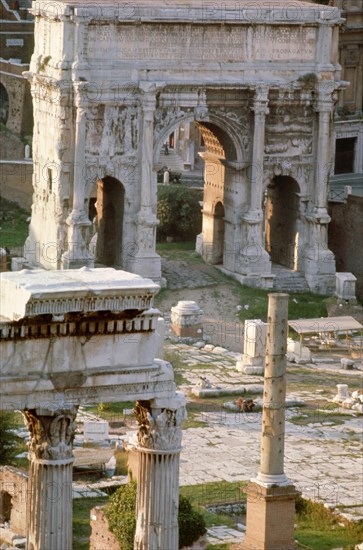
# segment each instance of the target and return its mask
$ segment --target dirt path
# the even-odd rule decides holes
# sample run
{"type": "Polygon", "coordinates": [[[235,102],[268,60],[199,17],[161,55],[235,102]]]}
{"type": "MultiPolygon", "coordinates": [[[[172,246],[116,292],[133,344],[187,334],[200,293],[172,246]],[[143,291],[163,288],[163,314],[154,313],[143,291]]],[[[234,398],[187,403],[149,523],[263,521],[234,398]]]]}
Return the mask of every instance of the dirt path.
{"type": "Polygon", "coordinates": [[[238,290],[238,283],[225,277],[217,268],[205,264],[197,260],[171,260],[163,258],[162,263],[163,275],[167,280],[168,285],[156,299],[156,305],[161,311],[167,321],[169,320],[171,307],[176,305],[178,301],[187,300],[195,301],[204,312],[204,333],[214,345],[224,346],[233,351],[241,352],[243,343],[243,325],[239,320],[237,307],[240,303],[240,294],[238,290]]]}

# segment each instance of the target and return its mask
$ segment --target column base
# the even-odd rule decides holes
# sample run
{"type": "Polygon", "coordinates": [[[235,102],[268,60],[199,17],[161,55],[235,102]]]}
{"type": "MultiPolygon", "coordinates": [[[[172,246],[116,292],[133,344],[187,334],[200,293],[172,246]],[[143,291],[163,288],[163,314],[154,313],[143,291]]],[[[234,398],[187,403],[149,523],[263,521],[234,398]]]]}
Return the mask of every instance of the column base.
{"type": "Polygon", "coordinates": [[[73,258],[71,253],[66,252],[66,253],[62,255],[61,265],[61,269],[79,269],[83,267],[94,268],[94,258],[90,256],[85,258],[73,258]]]}
{"type": "MultiPolygon", "coordinates": [[[[295,500],[297,493],[294,486],[289,481],[289,484],[268,486],[257,481],[251,481],[247,488],[247,508],[246,537],[239,550],[296,550],[294,534],[295,510],[295,500]]],[[[267,476],[276,478],[281,476],[267,476]]]]}
{"type": "Polygon", "coordinates": [[[322,248],[318,246],[305,249],[304,256],[304,275],[311,292],[324,295],[333,295],[336,287],[336,271],[334,254],[328,248],[322,248]]]}
{"type": "Polygon", "coordinates": [[[160,256],[156,253],[150,253],[146,252],[143,255],[141,251],[133,257],[127,264],[127,270],[132,272],[143,277],[152,279],[155,283],[160,284],[162,283],[161,268],[161,260],[160,256]]]}

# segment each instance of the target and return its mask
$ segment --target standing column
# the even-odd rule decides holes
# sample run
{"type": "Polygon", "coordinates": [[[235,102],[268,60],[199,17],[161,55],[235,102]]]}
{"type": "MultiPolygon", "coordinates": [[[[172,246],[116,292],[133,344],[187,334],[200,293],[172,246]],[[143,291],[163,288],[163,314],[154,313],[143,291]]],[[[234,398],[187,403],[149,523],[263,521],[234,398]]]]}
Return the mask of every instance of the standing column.
{"type": "Polygon", "coordinates": [[[253,107],[254,115],[253,151],[251,171],[250,172],[250,204],[249,211],[241,217],[242,227],[242,238],[243,244],[238,269],[239,272],[246,275],[253,274],[267,274],[271,272],[271,260],[265,248],[265,244],[263,241],[263,233],[264,216],[262,208],[263,194],[264,148],[265,146],[265,125],[266,117],[269,112],[268,105],[268,94],[269,90],[267,86],[261,86],[256,89],[256,94],[253,107]]]}
{"type": "Polygon", "coordinates": [[[135,411],[139,424],[138,442],[137,509],[136,513],[137,521],[134,550],[178,550],[179,544],[178,519],[179,495],[179,459],[181,448],[181,423],[186,418],[185,399],[183,395],[177,393],[173,399],[156,399],[152,401],[138,402],[135,411]]]}
{"type": "Polygon", "coordinates": [[[247,507],[246,538],[242,546],[246,550],[291,550],[295,549],[294,540],[295,489],[284,473],[285,406],[286,390],[286,360],[288,305],[288,294],[269,294],[267,340],[262,425],[261,461],[257,479],[251,481],[247,489],[247,507]]]}
{"type": "Polygon", "coordinates": [[[22,410],[30,434],[29,451],[30,469],[29,467],[27,520],[27,550],[72,550],[72,467],[74,459],[72,451],[75,432],[75,421],[77,408],[72,406],[54,411],[47,409],[22,410]]]}
{"type": "Polygon", "coordinates": [[[262,216],[263,177],[264,152],[265,142],[265,127],[266,117],[269,113],[268,104],[268,87],[260,87],[256,89],[256,94],[253,107],[254,117],[253,153],[251,172],[250,193],[250,213],[252,216],[252,212],[257,218],[262,216]]]}
{"type": "Polygon", "coordinates": [[[261,459],[260,470],[257,479],[263,483],[280,484],[290,483],[284,473],[285,410],[286,390],[286,362],[288,319],[288,294],[269,294],[267,338],[264,383],[264,397],[263,401],[261,459]]]}
{"type": "Polygon", "coordinates": [[[154,87],[147,82],[140,86],[143,91],[142,100],[142,126],[140,150],[141,175],[140,192],[140,209],[136,217],[137,229],[136,252],[128,263],[127,268],[131,271],[145,277],[149,277],[156,281],[161,280],[161,263],[160,256],[155,252],[156,242],[156,229],[158,222],[155,212],[156,204],[156,175],[153,171],[154,114],[156,106],[156,99],[154,87]]]}
{"type": "Polygon", "coordinates": [[[72,211],[66,221],[69,227],[68,232],[68,249],[62,256],[62,269],[80,268],[84,266],[93,267],[94,263],[93,258],[89,252],[87,246],[87,232],[91,223],[84,209],[85,195],[85,152],[86,130],[86,109],[78,104],[77,108],[75,128],[75,147],[74,164],[73,187],[73,200],[72,211]]]}
{"type": "Polygon", "coordinates": [[[304,253],[305,276],[310,289],[314,292],[322,294],[329,294],[334,292],[335,286],[335,261],[333,253],[328,248],[328,225],[331,219],[327,211],[328,180],[331,166],[333,138],[332,131],[332,122],[334,103],[331,91],[327,93],[327,82],[324,88],[319,91],[316,107],[318,114],[318,126],[316,138],[316,157],[315,180],[312,198],[313,206],[306,214],[306,219],[309,224],[309,241],[304,253]]]}

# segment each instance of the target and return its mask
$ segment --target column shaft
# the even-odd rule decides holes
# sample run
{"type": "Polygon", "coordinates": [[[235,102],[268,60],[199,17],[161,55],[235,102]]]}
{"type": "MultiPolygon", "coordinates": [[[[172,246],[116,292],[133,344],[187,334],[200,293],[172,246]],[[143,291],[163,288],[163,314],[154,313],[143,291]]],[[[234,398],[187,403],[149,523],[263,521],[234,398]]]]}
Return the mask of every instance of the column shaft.
{"type": "Polygon", "coordinates": [[[142,112],[142,135],[141,158],[141,209],[147,208],[151,208],[151,191],[152,179],[153,157],[154,114],[156,101],[154,92],[153,94],[148,93],[143,97],[142,112]]]}
{"type": "Polygon", "coordinates": [[[331,153],[331,142],[330,138],[331,134],[331,109],[327,110],[319,110],[319,120],[318,141],[317,154],[316,177],[315,200],[315,204],[318,210],[326,209],[327,205],[327,199],[328,179],[330,171],[331,153]]]}
{"type": "Polygon", "coordinates": [[[139,451],[138,488],[140,488],[138,492],[137,517],[138,521],[137,534],[135,541],[135,550],[171,550],[178,549],[178,509],[179,487],[179,451],[172,453],[166,453],[146,451],[140,448],[139,451]]]}
{"type": "Polygon", "coordinates": [[[287,481],[284,470],[285,409],[286,389],[286,358],[287,336],[288,304],[288,294],[269,294],[267,339],[263,405],[262,424],[261,459],[260,472],[257,479],[264,482],[274,481],[278,483],[287,481]]]}
{"type": "Polygon", "coordinates": [[[72,550],[72,471],[74,458],[67,461],[43,461],[31,460],[28,485],[28,507],[27,511],[28,517],[27,525],[28,525],[27,546],[29,550],[72,550]]]}
{"type": "Polygon", "coordinates": [[[75,143],[75,162],[74,171],[73,194],[73,210],[75,211],[84,212],[85,178],[84,170],[85,168],[85,151],[86,129],[86,112],[84,107],[77,106],[76,120],[75,143]]]}
{"type": "Polygon", "coordinates": [[[251,211],[257,212],[261,211],[262,196],[263,190],[263,167],[264,159],[265,137],[265,124],[266,116],[269,112],[268,105],[268,87],[264,87],[256,90],[256,96],[253,109],[254,113],[253,153],[251,175],[251,194],[250,205],[251,211]]]}

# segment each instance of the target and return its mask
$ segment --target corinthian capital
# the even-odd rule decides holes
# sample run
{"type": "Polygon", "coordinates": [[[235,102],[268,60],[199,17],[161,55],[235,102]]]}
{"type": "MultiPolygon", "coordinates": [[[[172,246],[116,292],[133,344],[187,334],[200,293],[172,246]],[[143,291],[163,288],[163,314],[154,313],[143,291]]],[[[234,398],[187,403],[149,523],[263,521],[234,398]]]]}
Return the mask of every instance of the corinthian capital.
{"type": "Polygon", "coordinates": [[[72,452],[76,426],[75,421],[77,410],[76,406],[54,411],[44,409],[27,409],[22,411],[23,416],[30,433],[29,450],[30,454],[37,459],[44,460],[62,460],[72,458],[72,452]]]}
{"type": "Polygon", "coordinates": [[[185,398],[180,394],[177,394],[174,399],[166,400],[160,400],[137,402],[134,412],[139,424],[139,428],[137,436],[140,447],[151,450],[175,451],[180,450],[182,435],[181,424],[186,418],[185,398]]]}

